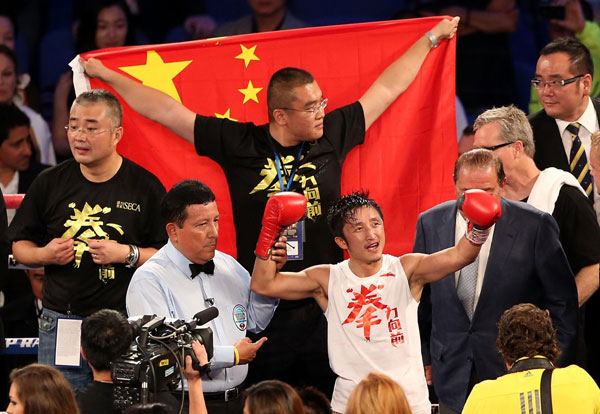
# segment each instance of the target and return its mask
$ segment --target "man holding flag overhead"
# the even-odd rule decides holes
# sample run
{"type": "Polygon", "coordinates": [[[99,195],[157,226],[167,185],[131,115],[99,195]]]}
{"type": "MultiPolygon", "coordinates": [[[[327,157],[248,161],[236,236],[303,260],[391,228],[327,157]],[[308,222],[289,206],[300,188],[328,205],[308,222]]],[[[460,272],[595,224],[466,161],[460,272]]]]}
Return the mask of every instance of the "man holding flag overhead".
{"type": "MultiPolygon", "coordinates": [[[[436,47],[440,41],[453,37],[458,24],[458,18],[441,20],[387,67],[357,102],[337,109],[325,115],[327,100],[311,74],[301,69],[284,67],[272,76],[267,91],[269,124],[257,126],[252,123],[235,122],[228,111],[219,117],[209,117],[198,115],[167,95],[137,82],[108,68],[95,58],[80,61],[89,76],[98,78],[113,87],[136,112],[165,126],[177,135],[194,144],[198,154],[210,157],[223,168],[229,185],[237,237],[238,261],[250,271],[254,262],[253,244],[260,231],[260,218],[266,202],[271,195],[287,190],[303,193],[308,200],[306,219],[297,223],[288,234],[288,270],[296,271],[318,263],[338,263],[343,257],[330,237],[325,237],[328,231],[324,216],[331,203],[340,196],[341,167],[350,150],[363,142],[366,131],[413,81],[431,49],[436,47]]],[[[321,310],[308,298],[308,302],[281,304],[265,334],[270,338],[253,368],[265,378],[278,378],[294,383],[315,383],[330,394],[333,375],[326,379],[323,373],[328,368],[325,323],[321,310]],[[312,367],[320,364],[320,369],[317,373],[312,367]]],[[[247,88],[238,91],[244,95],[244,101],[255,100],[259,90],[250,81],[247,88]]],[[[242,53],[249,63],[256,58],[251,50],[242,53]]]]}

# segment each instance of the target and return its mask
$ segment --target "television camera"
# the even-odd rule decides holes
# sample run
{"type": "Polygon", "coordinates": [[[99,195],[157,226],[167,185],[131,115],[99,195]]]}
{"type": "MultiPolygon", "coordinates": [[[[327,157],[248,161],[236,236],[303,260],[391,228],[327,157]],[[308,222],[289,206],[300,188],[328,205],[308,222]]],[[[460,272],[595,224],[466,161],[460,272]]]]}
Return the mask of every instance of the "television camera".
{"type": "Polygon", "coordinates": [[[209,361],[213,355],[213,333],[210,327],[200,327],[218,316],[218,309],[214,306],[197,313],[191,321],[171,320],[153,315],[147,315],[129,321],[134,333],[135,343],[130,348],[127,353],[111,363],[111,376],[114,384],[113,391],[113,407],[123,410],[134,404],[153,402],[157,393],[171,387],[175,387],[182,380],[182,370],[185,365],[185,359],[188,354],[192,357],[192,368],[205,375],[209,370],[209,363],[201,367],[191,345],[194,340],[204,345],[209,361]]]}

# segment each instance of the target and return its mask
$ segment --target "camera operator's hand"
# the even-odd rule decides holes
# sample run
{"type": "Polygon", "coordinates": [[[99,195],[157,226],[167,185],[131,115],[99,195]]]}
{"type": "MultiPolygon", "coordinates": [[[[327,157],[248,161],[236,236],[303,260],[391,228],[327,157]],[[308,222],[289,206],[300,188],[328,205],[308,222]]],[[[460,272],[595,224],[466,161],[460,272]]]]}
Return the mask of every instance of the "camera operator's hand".
{"type": "MultiPolygon", "coordinates": [[[[190,355],[187,355],[185,359],[185,367],[184,374],[188,382],[188,388],[190,400],[189,409],[189,414],[206,414],[207,410],[203,394],[202,382],[200,373],[192,367],[192,359],[190,355]]],[[[197,341],[192,341],[192,348],[201,366],[207,365],[208,361],[207,354],[204,346],[197,341]]]]}
{"type": "Polygon", "coordinates": [[[276,268],[279,272],[287,262],[287,249],[286,244],[287,238],[281,235],[274,245],[271,251],[270,259],[276,262],[276,268]]]}
{"type": "Polygon", "coordinates": [[[239,360],[238,365],[246,364],[252,361],[255,357],[257,352],[267,339],[268,338],[264,337],[253,343],[249,338],[245,337],[235,343],[234,347],[237,349],[239,356],[239,360]]]}
{"type": "MultiPolygon", "coordinates": [[[[196,381],[201,381],[201,377],[199,372],[192,367],[192,359],[190,355],[187,355],[185,359],[185,368],[184,373],[188,383],[196,381]]],[[[198,360],[201,367],[208,364],[208,359],[206,351],[204,346],[197,341],[192,341],[192,348],[198,360]]]]}

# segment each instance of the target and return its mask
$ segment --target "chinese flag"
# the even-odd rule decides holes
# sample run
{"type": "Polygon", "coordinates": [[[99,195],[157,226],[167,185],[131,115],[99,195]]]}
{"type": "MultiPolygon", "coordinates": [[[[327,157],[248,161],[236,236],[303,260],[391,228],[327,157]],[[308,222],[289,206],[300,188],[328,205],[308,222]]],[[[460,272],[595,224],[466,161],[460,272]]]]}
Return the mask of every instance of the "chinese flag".
{"type": "MultiPolygon", "coordinates": [[[[314,75],[329,103],[327,110],[348,104],[359,99],[381,72],[440,20],[430,18],[301,29],[170,44],[130,47],[87,53],[84,58],[97,57],[107,66],[147,85],[163,91],[197,113],[259,124],[268,122],[266,92],[270,76],[280,68],[291,66],[306,69],[314,75]]],[[[455,126],[455,40],[451,39],[430,52],[418,76],[409,88],[368,130],[365,143],[352,151],[343,165],[342,194],[361,189],[368,189],[371,195],[383,208],[387,233],[386,253],[398,255],[411,251],[418,214],[434,205],[454,197],[452,175],[457,149],[455,126]]],[[[235,232],[227,182],[220,167],[208,158],[197,156],[193,146],[161,126],[138,115],[121,99],[124,109],[124,138],[119,145],[119,153],[155,173],[167,189],[183,178],[196,178],[210,186],[216,195],[221,215],[219,250],[235,255],[235,232]]],[[[100,81],[91,79],[91,87],[112,89],[100,81]]]]}

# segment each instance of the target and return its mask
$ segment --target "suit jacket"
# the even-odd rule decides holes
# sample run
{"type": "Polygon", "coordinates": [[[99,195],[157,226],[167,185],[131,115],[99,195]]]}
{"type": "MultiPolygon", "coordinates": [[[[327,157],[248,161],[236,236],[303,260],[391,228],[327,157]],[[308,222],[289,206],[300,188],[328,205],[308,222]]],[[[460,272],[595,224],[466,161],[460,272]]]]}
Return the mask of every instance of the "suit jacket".
{"type": "MultiPolygon", "coordinates": [[[[424,351],[424,361],[431,360],[435,390],[441,402],[460,412],[467,398],[471,369],[475,369],[477,380],[494,379],[506,373],[505,364],[495,345],[497,334],[497,324],[503,312],[516,304],[528,302],[549,310],[557,331],[558,342],[562,351],[562,363],[567,364],[573,362],[578,307],[577,292],[573,274],[559,241],[557,224],[551,216],[525,204],[502,199],[502,216],[495,226],[491,249],[477,306],[470,322],[456,291],[454,273],[430,285],[429,295],[425,294],[420,305],[427,312],[427,307],[431,305],[430,356],[424,351]]],[[[433,253],[455,245],[455,220],[457,209],[455,201],[448,201],[419,215],[414,251],[422,253],[433,253]]],[[[425,345],[427,342],[427,326],[422,326],[425,345]]]]}
{"type": "MultiPolygon", "coordinates": [[[[534,161],[539,169],[543,170],[549,167],[555,167],[570,172],[569,163],[555,119],[546,114],[545,109],[529,116],[529,120],[533,131],[535,147],[534,161]]],[[[595,98],[592,100],[597,116],[600,112],[600,100],[595,98]]]]}

